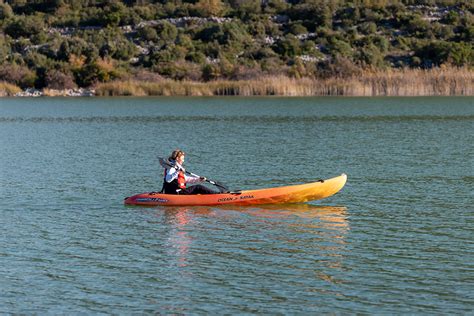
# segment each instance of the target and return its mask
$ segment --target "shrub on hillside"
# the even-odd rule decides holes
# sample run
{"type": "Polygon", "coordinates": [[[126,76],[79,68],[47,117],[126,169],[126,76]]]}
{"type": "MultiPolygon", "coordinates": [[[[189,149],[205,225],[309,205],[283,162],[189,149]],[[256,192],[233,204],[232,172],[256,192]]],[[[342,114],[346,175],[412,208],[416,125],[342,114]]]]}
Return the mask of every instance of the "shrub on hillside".
{"type": "Polygon", "coordinates": [[[231,15],[240,19],[244,21],[248,21],[256,17],[261,11],[260,1],[248,0],[230,0],[230,5],[233,10],[231,10],[231,15]]]}
{"type": "Polygon", "coordinates": [[[10,44],[6,37],[2,35],[0,35],[0,64],[3,64],[4,62],[10,54],[11,50],[10,44]]]}
{"type": "Polygon", "coordinates": [[[149,26],[145,26],[143,27],[138,29],[137,31],[137,35],[141,40],[152,41],[157,41],[159,37],[158,38],[158,34],[155,28],[149,26]]]}
{"type": "Polygon", "coordinates": [[[316,76],[324,79],[333,77],[342,78],[350,78],[358,75],[361,73],[361,69],[357,66],[350,60],[344,57],[339,56],[329,61],[323,61],[318,64],[316,76]]]}
{"type": "Polygon", "coordinates": [[[162,62],[157,64],[152,67],[153,70],[164,77],[179,81],[184,80],[200,80],[202,75],[202,71],[200,67],[196,64],[191,63],[184,61],[175,61],[173,62],[162,62]]]}
{"type": "Polygon", "coordinates": [[[273,50],[283,57],[289,58],[294,57],[300,54],[301,52],[300,41],[294,36],[290,34],[278,40],[273,47],[273,50]]]}
{"type": "Polygon", "coordinates": [[[28,68],[28,67],[15,64],[4,64],[0,66],[0,81],[4,81],[18,86],[24,89],[34,87],[35,82],[37,78],[36,73],[28,68]]]}
{"type": "Polygon", "coordinates": [[[356,60],[365,67],[366,66],[371,66],[381,68],[385,65],[384,59],[384,55],[381,52],[378,47],[371,43],[361,48],[356,52],[355,57],[356,60]]]}
{"type": "Polygon", "coordinates": [[[195,40],[200,40],[206,42],[210,42],[217,41],[220,45],[224,45],[233,42],[239,43],[243,43],[251,40],[250,36],[242,23],[232,22],[229,22],[221,24],[215,23],[211,23],[207,24],[198,31],[195,36],[195,40]]]}
{"type": "Polygon", "coordinates": [[[13,11],[9,4],[8,3],[4,3],[0,2],[0,20],[1,20],[7,19],[13,17],[13,11]]]}
{"type": "Polygon", "coordinates": [[[74,70],[75,82],[81,87],[88,87],[93,85],[99,82],[106,82],[114,79],[107,70],[102,68],[99,64],[95,63],[88,63],[84,67],[74,70]]]}
{"type": "Polygon", "coordinates": [[[59,90],[64,89],[72,89],[77,88],[77,85],[74,80],[74,76],[70,73],[65,73],[61,71],[53,69],[52,70],[48,70],[46,73],[45,80],[46,87],[50,89],[55,89],[59,90]]]}
{"type": "Polygon", "coordinates": [[[234,67],[233,72],[230,78],[230,79],[235,80],[248,80],[257,79],[261,77],[263,77],[264,74],[259,67],[250,67],[239,65],[241,66],[238,66],[234,67]]]}
{"type": "Polygon", "coordinates": [[[474,67],[474,50],[472,45],[464,43],[449,43],[438,41],[434,41],[415,49],[415,55],[424,61],[425,67],[438,66],[442,64],[447,63],[457,66],[469,65],[474,67]]]}
{"type": "Polygon", "coordinates": [[[160,45],[163,45],[173,43],[176,39],[178,35],[178,31],[176,27],[172,24],[168,22],[164,21],[155,26],[156,31],[158,35],[160,45]]]}
{"type": "Polygon", "coordinates": [[[191,14],[196,16],[205,17],[211,17],[216,16],[218,17],[223,15],[227,9],[225,4],[220,0],[199,0],[191,9],[191,14]]]}
{"type": "Polygon", "coordinates": [[[9,22],[8,21],[4,32],[14,38],[25,37],[29,37],[37,34],[41,32],[45,26],[43,17],[37,15],[33,16],[17,16],[9,22]]]}
{"type": "Polygon", "coordinates": [[[220,77],[220,70],[218,66],[213,64],[205,64],[202,68],[202,78],[205,82],[206,81],[214,80],[220,77]]]}
{"type": "Polygon", "coordinates": [[[264,2],[262,2],[262,4],[264,13],[273,14],[279,14],[284,12],[288,9],[288,5],[287,1],[283,0],[268,0],[264,2]]]}

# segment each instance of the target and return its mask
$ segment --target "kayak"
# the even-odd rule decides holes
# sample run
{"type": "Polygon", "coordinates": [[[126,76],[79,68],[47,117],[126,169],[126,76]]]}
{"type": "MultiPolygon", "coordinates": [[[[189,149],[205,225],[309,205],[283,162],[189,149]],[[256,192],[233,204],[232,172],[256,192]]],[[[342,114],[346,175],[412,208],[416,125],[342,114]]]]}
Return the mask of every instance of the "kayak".
{"type": "Polygon", "coordinates": [[[228,205],[226,204],[241,205],[270,204],[293,203],[304,202],[326,198],[335,194],[341,190],[347,181],[347,175],[341,174],[340,176],[325,180],[320,180],[316,182],[304,184],[263,189],[251,190],[245,190],[233,192],[216,194],[196,195],[185,195],[165,194],[157,192],[151,192],[139,194],[125,198],[125,205],[170,206],[214,205],[228,205]]]}
{"type": "Polygon", "coordinates": [[[126,205],[163,206],[225,205],[231,204],[238,205],[275,204],[304,202],[326,198],[335,194],[341,190],[347,181],[346,173],[330,179],[304,184],[262,189],[237,191],[233,192],[216,194],[196,195],[183,195],[165,194],[157,192],[151,192],[139,194],[125,198],[124,202],[126,205]]]}

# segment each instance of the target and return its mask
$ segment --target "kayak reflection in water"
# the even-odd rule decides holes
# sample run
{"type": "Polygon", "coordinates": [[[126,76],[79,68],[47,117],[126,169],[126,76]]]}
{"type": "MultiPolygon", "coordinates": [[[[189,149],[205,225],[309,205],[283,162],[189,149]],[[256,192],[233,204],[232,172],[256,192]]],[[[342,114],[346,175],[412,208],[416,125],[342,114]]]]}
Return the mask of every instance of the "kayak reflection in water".
{"type": "Polygon", "coordinates": [[[178,149],[173,151],[171,155],[168,159],[169,162],[173,167],[165,169],[162,192],[166,194],[182,194],[186,195],[197,194],[216,194],[221,192],[216,192],[200,184],[196,184],[208,180],[204,177],[186,175],[185,170],[183,166],[185,158],[185,153],[178,149]],[[187,184],[195,184],[195,185],[187,187],[187,184]]]}

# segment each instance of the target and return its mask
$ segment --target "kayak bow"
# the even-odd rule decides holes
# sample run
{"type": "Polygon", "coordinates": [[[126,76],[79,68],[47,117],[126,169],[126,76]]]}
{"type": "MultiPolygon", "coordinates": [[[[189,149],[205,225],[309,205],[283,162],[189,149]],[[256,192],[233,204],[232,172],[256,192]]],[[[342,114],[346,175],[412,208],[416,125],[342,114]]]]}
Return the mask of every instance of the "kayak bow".
{"type": "Polygon", "coordinates": [[[325,180],[311,183],[296,185],[272,188],[252,190],[245,190],[234,192],[218,194],[200,195],[179,195],[165,194],[154,192],[144,193],[125,198],[124,204],[128,205],[140,205],[155,206],[159,205],[170,206],[214,205],[236,204],[241,205],[268,204],[295,203],[322,199],[333,195],[342,189],[346,182],[347,178],[346,174],[341,174],[340,176],[325,180]]]}

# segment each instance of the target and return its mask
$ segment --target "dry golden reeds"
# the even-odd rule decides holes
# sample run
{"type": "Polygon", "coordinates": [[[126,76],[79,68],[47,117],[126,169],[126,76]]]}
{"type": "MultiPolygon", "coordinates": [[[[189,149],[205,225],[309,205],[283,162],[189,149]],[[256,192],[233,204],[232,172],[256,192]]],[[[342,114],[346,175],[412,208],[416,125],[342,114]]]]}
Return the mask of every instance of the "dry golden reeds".
{"type": "Polygon", "coordinates": [[[390,69],[386,71],[366,71],[357,77],[347,78],[312,79],[308,78],[295,79],[284,76],[266,77],[256,79],[235,81],[227,80],[220,80],[205,82],[162,80],[155,82],[129,81],[122,81],[99,84],[95,89],[98,96],[119,96],[124,95],[145,96],[201,96],[224,95],[253,96],[273,95],[282,96],[395,96],[474,95],[474,72],[467,68],[437,68],[428,70],[416,69],[390,69]]]}
{"type": "Polygon", "coordinates": [[[392,69],[382,72],[381,71],[363,74],[358,81],[358,85],[350,85],[352,89],[347,95],[399,96],[436,96],[441,95],[445,96],[456,95],[474,95],[474,72],[467,68],[435,68],[430,70],[414,69],[408,69],[396,70],[392,69]]]}
{"type": "Polygon", "coordinates": [[[22,90],[18,86],[5,82],[1,81],[3,82],[0,82],[0,97],[9,96],[13,96],[17,93],[21,92],[22,90]]]}
{"type": "MultiPolygon", "coordinates": [[[[230,95],[243,96],[264,96],[268,95],[283,96],[455,96],[474,96],[474,70],[467,68],[459,68],[441,67],[429,70],[417,69],[389,69],[385,71],[366,71],[357,77],[345,78],[314,79],[308,78],[295,79],[283,76],[266,77],[248,80],[219,80],[207,82],[185,81],[178,81],[163,79],[155,82],[145,81],[116,81],[98,84],[95,88],[97,96],[226,96],[230,95]]],[[[0,96],[13,96],[22,90],[18,86],[4,82],[0,82],[0,96]]],[[[45,95],[57,95],[57,92],[45,89],[45,95]]]]}

